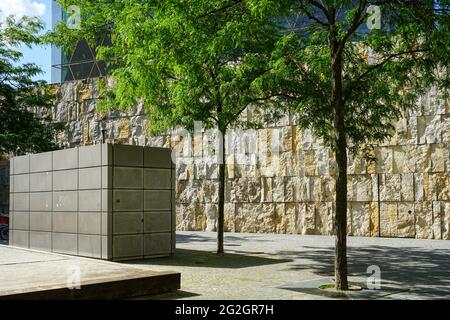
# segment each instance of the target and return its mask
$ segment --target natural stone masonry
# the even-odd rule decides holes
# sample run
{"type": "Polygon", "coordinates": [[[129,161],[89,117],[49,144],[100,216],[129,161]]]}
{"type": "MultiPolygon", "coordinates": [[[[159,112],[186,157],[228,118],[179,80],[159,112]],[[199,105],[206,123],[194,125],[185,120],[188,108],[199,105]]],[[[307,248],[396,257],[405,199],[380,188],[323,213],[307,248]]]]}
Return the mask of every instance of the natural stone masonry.
{"type": "MultiPolygon", "coordinates": [[[[364,158],[349,156],[348,192],[349,196],[348,223],[349,234],[357,236],[408,237],[432,239],[450,239],[450,102],[442,99],[436,90],[431,89],[428,94],[417,102],[417,108],[406,113],[403,119],[395,123],[395,130],[392,139],[375,147],[376,163],[368,162],[364,158]]],[[[228,133],[227,138],[226,218],[226,231],[313,234],[333,234],[333,225],[335,178],[335,166],[333,153],[324,148],[320,140],[314,137],[310,130],[299,130],[296,117],[288,114],[275,123],[246,135],[228,133]],[[273,151],[273,144],[277,145],[277,157],[273,151]],[[251,158],[247,154],[253,152],[257,157],[251,158]]],[[[67,128],[58,139],[66,146],[87,145],[100,142],[104,137],[117,143],[173,148],[185,142],[178,134],[151,137],[147,135],[148,122],[141,105],[126,111],[95,112],[97,94],[93,82],[80,82],[68,82],[56,88],[58,103],[52,114],[54,120],[67,123],[67,128]]],[[[212,137],[205,132],[196,134],[189,142],[192,151],[191,156],[177,159],[176,171],[177,230],[216,230],[218,193],[217,167],[207,161],[210,149],[208,142],[212,137]]],[[[242,118],[255,116],[249,108],[242,118]]]]}
{"type": "Polygon", "coordinates": [[[11,158],[10,243],[15,246],[111,260],[124,260],[147,257],[172,255],[175,247],[175,217],[173,169],[169,149],[109,144],[98,144],[94,145],[11,158]]]}

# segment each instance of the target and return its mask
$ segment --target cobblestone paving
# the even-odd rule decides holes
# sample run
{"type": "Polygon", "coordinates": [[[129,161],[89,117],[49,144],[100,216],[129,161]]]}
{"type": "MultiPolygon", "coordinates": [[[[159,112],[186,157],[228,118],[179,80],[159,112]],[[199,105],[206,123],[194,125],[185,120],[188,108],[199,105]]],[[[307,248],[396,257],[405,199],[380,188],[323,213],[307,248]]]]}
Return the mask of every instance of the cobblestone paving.
{"type": "Polygon", "coordinates": [[[350,237],[348,241],[348,249],[350,281],[366,287],[368,275],[367,268],[373,264],[381,269],[381,290],[366,290],[347,296],[333,296],[315,288],[322,283],[331,283],[333,276],[334,250],[334,238],[328,236],[225,233],[226,253],[223,257],[215,254],[216,234],[207,232],[177,232],[177,252],[174,257],[132,262],[132,264],[152,266],[152,270],[170,270],[182,272],[182,287],[180,292],[151,298],[165,299],[348,299],[450,299],[450,241],[383,238],[368,238],[350,237]]]}

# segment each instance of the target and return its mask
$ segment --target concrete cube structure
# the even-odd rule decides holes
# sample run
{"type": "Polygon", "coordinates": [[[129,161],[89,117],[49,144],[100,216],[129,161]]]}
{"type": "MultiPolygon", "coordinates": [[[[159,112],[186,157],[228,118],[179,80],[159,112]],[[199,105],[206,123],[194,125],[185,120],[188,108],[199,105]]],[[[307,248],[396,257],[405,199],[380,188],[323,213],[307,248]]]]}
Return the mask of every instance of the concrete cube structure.
{"type": "Polygon", "coordinates": [[[170,255],[174,253],[175,245],[175,204],[174,200],[175,176],[170,149],[111,144],[99,144],[95,145],[12,158],[10,173],[10,245],[67,254],[111,260],[127,260],[170,255]]]}

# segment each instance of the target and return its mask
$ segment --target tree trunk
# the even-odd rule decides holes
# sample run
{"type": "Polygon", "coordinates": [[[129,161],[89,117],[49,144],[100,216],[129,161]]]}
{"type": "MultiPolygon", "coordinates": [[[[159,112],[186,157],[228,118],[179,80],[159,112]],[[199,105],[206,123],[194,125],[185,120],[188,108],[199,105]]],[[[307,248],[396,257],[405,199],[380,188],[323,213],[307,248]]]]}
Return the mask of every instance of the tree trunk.
{"type": "Polygon", "coordinates": [[[218,206],[217,234],[217,254],[224,254],[224,214],[225,192],[225,137],[226,129],[220,129],[219,145],[219,165],[218,163],[219,175],[218,206]]]}
{"type": "Polygon", "coordinates": [[[347,145],[345,125],[344,119],[345,115],[344,106],[342,95],[342,64],[341,55],[333,55],[332,64],[332,106],[334,117],[334,125],[336,160],[337,167],[336,170],[336,177],[335,230],[336,234],[335,245],[335,288],[338,290],[348,290],[347,267],[347,246],[346,242],[347,230],[347,145]]]}

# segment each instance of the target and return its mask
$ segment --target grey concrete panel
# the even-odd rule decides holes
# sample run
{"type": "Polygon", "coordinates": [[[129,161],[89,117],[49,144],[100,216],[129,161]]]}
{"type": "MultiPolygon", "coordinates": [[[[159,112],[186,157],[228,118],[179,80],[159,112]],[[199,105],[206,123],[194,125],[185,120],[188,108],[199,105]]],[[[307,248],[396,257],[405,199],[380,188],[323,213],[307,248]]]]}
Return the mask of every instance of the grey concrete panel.
{"type": "Polygon", "coordinates": [[[79,188],[80,190],[87,189],[98,189],[102,188],[102,168],[100,167],[95,167],[91,168],[87,168],[79,169],[79,188]]]}
{"type": "Polygon", "coordinates": [[[29,247],[32,249],[48,251],[52,251],[52,234],[53,233],[49,232],[30,231],[30,243],[29,247]]]}
{"type": "Polygon", "coordinates": [[[111,189],[113,185],[112,183],[113,177],[113,167],[111,166],[104,166],[101,168],[102,172],[102,188],[104,188],[111,189]]]}
{"type": "Polygon", "coordinates": [[[52,172],[42,172],[40,173],[34,173],[30,174],[29,181],[29,187],[31,192],[35,192],[52,191],[52,172]]]}
{"type": "Polygon", "coordinates": [[[62,191],[77,190],[78,186],[78,169],[71,169],[73,170],[53,171],[53,191],[62,191]]]}
{"type": "Polygon", "coordinates": [[[103,212],[112,211],[113,203],[113,191],[109,189],[102,189],[101,194],[102,192],[102,204],[101,202],[102,210],[103,212]]]}
{"type": "Polygon", "coordinates": [[[143,190],[114,190],[114,200],[113,198],[114,211],[142,211],[143,201],[143,190]]]}
{"type": "Polygon", "coordinates": [[[148,233],[153,232],[171,232],[172,227],[171,229],[172,211],[156,211],[154,212],[144,212],[144,232],[148,233]]]}
{"type": "Polygon", "coordinates": [[[101,240],[102,240],[100,235],[89,235],[79,234],[78,237],[78,254],[81,256],[99,258],[101,258],[101,240]]]}
{"type": "Polygon", "coordinates": [[[60,191],[56,192],[53,192],[53,211],[63,211],[67,212],[70,211],[74,212],[78,211],[78,192],[76,191],[60,191]]]}
{"type": "Polygon", "coordinates": [[[14,193],[13,196],[13,209],[19,211],[29,211],[30,207],[30,194],[28,193],[14,193]]]}
{"type": "Polygon", "coordinates": [[[52,233],[52,238],[53,252],[76,255],[78,254],[78,238],[77,234],[65,233],[52,233]]]}
{"type": "Polygon", "coordinates": [[[142,147],[127,145],[114,145],[113,149],[114,155],[114,166],[126,166],[143,167],[143,149],[142,147]]]}
{"type": "Polygon", "coordinates": [[[14,193],[10,192],[9,197],[9,212],[13,212],[14,210],[14,193]]]}
{"type": "Polygon", "coordinates": [[[101,234],[104,235],[111,235],[112,233],[112,212],[102,212],[101,215],[101,234]]]}
{"type": "Polygon", "coordinates": [[[109,166],[113,165],[113,146],[110,144],[102,144],[102,165],[105,166],[109,166]]]}
{"type": "Polygon", "coordinates": [[[30,155],[30,172],[40,172],[51,171],[52,169],[52,152],[47,152],[43,153],[35,154],[30,155]]]}
{"type": "Polygon", "coordinates": [[[54,232],[73,233],[77,233],[78,229],[77,227],[78,219],[78,213],[76,212],[53,212],[52,217],[53,230],[54,232]]]}
{"type": "Polygon", "coordinates": [[[171,233],[156,233],[152,234],[144,234],[144,255],[146,256],[150,255],[169,254],[171,253],[171,233]]]}
{"type": "Polygon", "coordinates": [[[28,248],[29,246],[29,231],[19,230],[13,230],[12,235],[12,245],[14,246],[28,248]]]}
{"type": "Polygon", "coordinates": [[[114,188],[142,189],[143,185],[143,168],[118,167],[114,167],[114,188]]]}
{"type": "Polygon", "coordinates": [[[112,259],[112,236],[110,235],[108,236],[102,236],[101,239],[102,243],[101,246],[102,253],[101,255],[102,259],[112,259]]]}
{"type": "Polygon", "coordinates": [[[101,217],[102,213],[100,212],[79,212],[78,217],[78,233],[85,234],[100,235],[101,233],[101,217]]]}
{"type": "Polygon", "coordinates": [[[101,166],[102,164],[102,145],[100,144],[96,144],[98,145],[86,146],[79,148],[79,168],[92,167],[97,166],[101,166]]]}
{"type": "Polygon", "coordinates": [[[54,151],[53,154],[53,170],[59,170],[74,169],[78,168],[78,148],[71,148],[73,149],[69,149],[54,151]]]}
{"type": "Polygon", "coordinates": [[[30,211],[51,211],[52,209],[52,192],[37,192],[33,193],[30,193],[30,211]]]}
{"type": "Polygon", "coordinates": [[[148,190],[144,191],[145,200],[144,209],[145,211],[156,210],[171,210],[171,193],[173,193],[169,190],[148,190]]]}
{"type": "Polygon", "coordinates": [[[30,225],[29,222],[30,215],[29,212],[15,211],[16,212],[11,212],[11,216],[13,216],[14,217],[12,223],[10,221],[11,228],[14,229],[25,230],[29,230],[30,225]]]}
{"type": "Polygon", "coordinates": [[[30,158],[31,157],[28,155],[23,156],[13,157],[14,174],[18,174],[29,173],[30,169],[30,158]]]}
{"type": "Polygon", "coordinates": [[[144,169],[144,188],[147,189],[171,189],[172,185],[171,176],[171,170],[169,169],[151,169],[148,168],[144,169]]]}
{"type": "Polygon", "coordinates": [[[82,212],[90,212],[101,211],[102,194],[102,190],[89,190],[81,191],[80,189],[79,194],[79,211],[82,212]]]}
{"type": "Polygon", "coordinates": [[[113,212],[113,232],[115,235],[124,234],[143,233],[143,223],[142,221],[143,217],[142,212],[113,212]]]}
{"type": "Polygon", "coordinates": [[[144,147],[144,167],[163,168],[171,168],[172,166],[171,154],[172,150],[167,148],[148,147],[144,147]]]}
{"type": "Polygon", "coordinates": [[[52,231],[52,212],[30,212],[30,217],[29,215],[30,223],[30,230],[39,231],[52,231]]]}
{"type": "Polygon", "coordinates": [[[119,258],[130,257],[142,257],[143,253],[143,234],[139,235],[124,235],[114,236],[113,243],[113,259],[119,258]]]}
{"type": "Polygon", "coordinates": [[[30,184],[30,178],[29,174],[21,174],[13,176],[13,192],[29,192],[30,184]]]}

